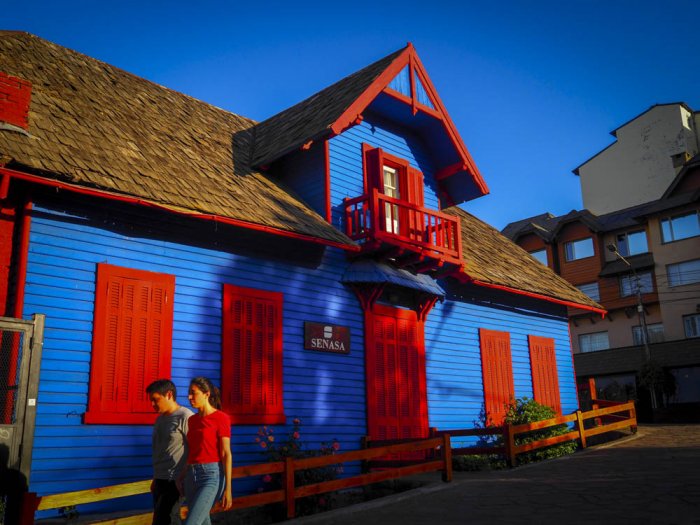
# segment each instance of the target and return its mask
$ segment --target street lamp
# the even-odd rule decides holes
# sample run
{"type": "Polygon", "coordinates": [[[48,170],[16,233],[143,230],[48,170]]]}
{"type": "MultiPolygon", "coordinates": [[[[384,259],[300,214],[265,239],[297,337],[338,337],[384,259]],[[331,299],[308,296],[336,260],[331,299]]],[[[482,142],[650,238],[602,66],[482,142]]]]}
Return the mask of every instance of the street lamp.
{"type": "MultiPolygon", "coordinates": [[[[642,335],[642,339],[647,365],[651,362],[651,356],[648,341],[648,333],[641,291],[640,279],[633,265],[623,256],[618,252],[617,247],[613,244],[608,244],[607,249],[611,252],[626,265],[631,270],[636,286],[637,304],[637,308],[642,335]]],[[[651,404],[653,409],[657,409],[657,403],[654,383],[650,385],[651,404]]]]}

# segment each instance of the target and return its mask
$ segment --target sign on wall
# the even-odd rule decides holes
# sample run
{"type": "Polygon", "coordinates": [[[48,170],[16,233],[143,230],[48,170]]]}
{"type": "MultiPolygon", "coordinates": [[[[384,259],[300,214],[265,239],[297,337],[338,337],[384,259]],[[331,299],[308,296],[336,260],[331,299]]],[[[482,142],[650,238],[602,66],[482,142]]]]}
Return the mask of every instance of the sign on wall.
{"type": "Polygon", "coordinates": [[[310,322],[304,322],[304,348],[311,350],[334,353],[349,354],[350,350],[350,332],[349,327],[329,324],[310,322]]]}

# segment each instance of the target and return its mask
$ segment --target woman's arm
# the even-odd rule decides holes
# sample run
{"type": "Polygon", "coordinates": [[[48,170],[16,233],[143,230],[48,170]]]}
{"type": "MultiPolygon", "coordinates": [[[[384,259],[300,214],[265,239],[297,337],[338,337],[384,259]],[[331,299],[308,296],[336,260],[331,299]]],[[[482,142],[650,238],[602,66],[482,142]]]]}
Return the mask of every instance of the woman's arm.
{"type": "Polygon", "coordinates": [[[225,487],[223,496],[221,501],[223,509],[227,510],[231,508],[233,503],[232,496],[232,455],[230,447],[230,437],[221,437],[221,459],[224,470],[225,482],[225,487]]]}

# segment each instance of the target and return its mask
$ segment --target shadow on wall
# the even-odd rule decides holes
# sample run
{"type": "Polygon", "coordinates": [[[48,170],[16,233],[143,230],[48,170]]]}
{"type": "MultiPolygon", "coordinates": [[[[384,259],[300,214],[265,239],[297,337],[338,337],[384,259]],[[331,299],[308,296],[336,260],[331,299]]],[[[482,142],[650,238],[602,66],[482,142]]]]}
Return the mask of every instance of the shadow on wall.
{"type": "Polygon", "coordinates": [[[4,444],[0,444],[0,524],[5,525],[13,525],[19,523],[20,513],[20,507],[22,496],[28,489],[26,477],[19,470],[9,467],[9,447],[4,444]]]}

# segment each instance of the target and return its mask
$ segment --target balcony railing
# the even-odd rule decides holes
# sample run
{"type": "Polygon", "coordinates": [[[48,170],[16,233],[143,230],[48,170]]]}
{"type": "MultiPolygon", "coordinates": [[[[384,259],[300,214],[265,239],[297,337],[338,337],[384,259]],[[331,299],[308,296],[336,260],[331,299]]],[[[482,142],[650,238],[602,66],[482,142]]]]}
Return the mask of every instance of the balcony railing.
{"type": "Polygon", "coordinates": [[[354,240],[369,247],[374,243],[382,243],[399,246],[432,258],[456,264],[461,264],[461,235],[459,218],[436,211],[427,209],[383,194],[374,189],[369,195],[364,195],[345,201],[346,234],[354,240]]]}

